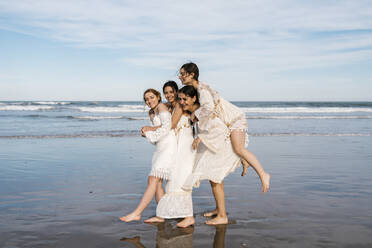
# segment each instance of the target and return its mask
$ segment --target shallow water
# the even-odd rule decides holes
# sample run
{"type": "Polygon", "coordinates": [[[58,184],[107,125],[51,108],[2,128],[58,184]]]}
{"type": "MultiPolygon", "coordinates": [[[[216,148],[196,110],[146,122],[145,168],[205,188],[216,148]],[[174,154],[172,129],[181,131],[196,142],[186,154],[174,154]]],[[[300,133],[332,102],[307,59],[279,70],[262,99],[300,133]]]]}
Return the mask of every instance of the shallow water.
{"type": "MultiPolygon", "coordinates": [[[[240,177],[240,169],[225,179],[226,201],[230,225],[215,228],[204,224],[203,211],[213,208],[214,203],[209,184],[205,181],[193,194],[194,208],[196,220],[195,226],[186,230],[178,230],[174,219],[162,225],[155,226],[137,222],[128,224],[120,222],[117,218],[133,210],[138,202],[144,189],[154,147],[140,137],[59,139],[0,139],[0,247],[137,247],[131,242],[148,247],[224,247],[372,247],[372,154],[370,137],[324,137],[285,136],[281,137],[251,137],[250,148],[258,157],[266,169],[272,176],[272,189],[262,197],[258,178],[251,169],[245,178],[240,177]],[[139,236],[139,240],[127,239],[139,236]]],[[[144,212],[143,218],[153,216],[156,208],[154,201],[144,212]]]]}
{"type": "MultiPolygon", "coordinates": [[[[121,137],[138,135],[141,126],[149,124],[147,110],[143,102],[61,102],[19,101],[9,102],[0,102],[0,139],[41,138],[67,138],[102,137],[121,137]]],[[[372,136],[372,102],[235,102],[245,113],[248,123],[248,132],[250,136],[372,136]]]]}

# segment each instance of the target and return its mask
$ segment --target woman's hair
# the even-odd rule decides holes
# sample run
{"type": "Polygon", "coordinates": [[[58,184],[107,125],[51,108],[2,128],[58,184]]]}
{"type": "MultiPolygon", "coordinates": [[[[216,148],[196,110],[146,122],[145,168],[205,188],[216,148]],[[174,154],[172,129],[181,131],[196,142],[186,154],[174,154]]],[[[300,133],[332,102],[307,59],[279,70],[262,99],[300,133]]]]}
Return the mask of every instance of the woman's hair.
{"type": "Polygon", "coordinates": [[[190,98],[196,97],[196,99],[195,103],[198,104],[199,104],[199,101],[197,91],[193,86],[187,86],[189,85],[182,87],[178,92],[178,93],[182,93],[186,95],[187,96],[192,97],[190,98]]]}
{"type": "Polygon", "coordinates": [[[194,73],[194,75],[193,79],[194,79],[198,81],[199,74],[199,70],[196,64],[191,62],[187,63],[183,65],[182,65],[181,69],[184,69],[187,73],[192,74],[190,73],[194,73]]]}
{"type": "Polygon", "coordinates": [[[160,103],[161,101],[161,93],[158,91],[152,88],[147,89],[143,94],[143,98],[145,102],[146,101],[145,96],[146,94],[150,92],[154,94],[159,100],[160,103]]]}
{"type": "Polygon", "coordinates": [[[175,92],[176,94],[178,91],[178,86],[176,82],[174,81],[167,81],[163,86],[163,93],[166,87],[171,87],[175,92]]]}

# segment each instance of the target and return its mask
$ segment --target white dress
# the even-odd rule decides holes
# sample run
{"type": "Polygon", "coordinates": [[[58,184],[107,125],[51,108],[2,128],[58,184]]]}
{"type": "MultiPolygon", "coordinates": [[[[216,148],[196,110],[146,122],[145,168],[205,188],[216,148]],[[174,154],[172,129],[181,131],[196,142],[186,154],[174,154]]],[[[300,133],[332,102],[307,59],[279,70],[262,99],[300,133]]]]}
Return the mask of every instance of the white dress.
{"type": "Polygon", "coordinates": [[[193,137],[192,128],[189,121],[189,117],[182,115],[174,131],[177,139],[177,144],[176,163],[173,169],[171,176],[166,185],[166,193],[157,204],[156,216],[163,218],[182,218],[190,216],[193,216],[192,196],[190,191],[185,191],[181,188],[189,175],[191,175],[193,168],[195,159],[196,151],[192,149],[193,137]]]}
{"type": "Polygon", "coordinates": [[[153,155],[152,162],[152,168],[149,176],[152,176],[167,180],[170,178],[173,167],[175,164],[175,158],[177,143],[174,131],[171,128],[171,114],[167,111],[163,111],[158,114],[155,114],[152,121],[153,126],[161,126],[155,131],[149,131],[145,133],[146,137],[151,143],[156,145],[156,149],[153,155]]]}
{"type": "Polygon", "coordinates": [[[199,130],[198,136],[201,140],[198,146],[195,162],[192,174],[186,180],[182,188],[187,191],[192,191],[192,187],[199,187],[201,180],[209,180],[217,183],[221,183],[225,177],[235,170],[236,168],[240,166],[240,158],[233,150],[229,135],[230,131],[224,123],[218,118],[214,118],[209,129],[209,132],[204,130],[199,130]]]}
{"type": "Polygon", "coordinates": [[[244,131],[247,129],[247,125],[244,112],[238,107],[229,102],[224,99],[215,91],[208,85],[200,81],[197,89],[200,103],[200,108],[195,111],[195,115],[199,120],[199,124],[200,128],[204,130],[208,129],[209,120],[213,119],[217,117],[223,121],[230,131],[235,130],[239,130],[244,131]]]}
{"type": "MultiPolygon", "coordinates": [[[[206,83],[199,82],[198,91],[200,106],[195,112],[195,116],[199,119],[198,123],[199,131],[198,136],[201,141],[198,146],[195,164],[193,169],[193,173],[189,176],[184,185],[183,189],[191,191],[193,187],[199,187],[201,180],[210,180],[216,183],[221,183],[226,176],[240,166],[240,159],[234,151],[231,143],[230,136],[232,130],[240,130],[245,132],[247,127],[244,112],[234,105],[220,97],[218,93],[210,88],[206,83]]],[[[246,134],[246,145],[248,141],[246,134]]]]}

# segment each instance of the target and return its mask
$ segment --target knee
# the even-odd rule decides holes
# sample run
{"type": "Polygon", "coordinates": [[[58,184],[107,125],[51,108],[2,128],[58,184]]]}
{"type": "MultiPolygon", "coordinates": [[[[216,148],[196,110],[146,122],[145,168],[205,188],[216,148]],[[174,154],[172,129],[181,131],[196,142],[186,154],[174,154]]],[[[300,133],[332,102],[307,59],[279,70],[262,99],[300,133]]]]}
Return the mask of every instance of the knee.
{"type": "Polygon", "coordinates": [[[153,176],[149,176],[148,179],[148,183],[151,184],[149,183],[153,184],[157,184],[162,181],[160,180],[162,179],[153,176]]]}
{"type": "Polygon", "coordinates": [[[242,146],[235,146],[237,147],[233,147],[234,152],[240,157],[242,157],[244,154],[244,150],[246,149],[242,146]]]}

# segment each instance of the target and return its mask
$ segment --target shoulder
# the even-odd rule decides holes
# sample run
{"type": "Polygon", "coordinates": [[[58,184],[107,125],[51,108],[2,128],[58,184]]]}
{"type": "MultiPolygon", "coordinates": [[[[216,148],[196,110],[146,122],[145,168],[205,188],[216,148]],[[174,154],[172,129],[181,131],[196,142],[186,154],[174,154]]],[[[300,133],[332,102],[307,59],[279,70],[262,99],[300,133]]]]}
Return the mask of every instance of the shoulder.
{"type": "Polygon", "coordinates": [[[158,110],[158,112],[165,112],[163,111],[169,112],[168,109],[168,107],[163,103],[159,103],[158,110]]]}
{"type": "Polygon", "coordinates": [[[178,101],[175,105],[174,109],[177,110],[182,110],[182,108],[179,102],[178,101]]]}

